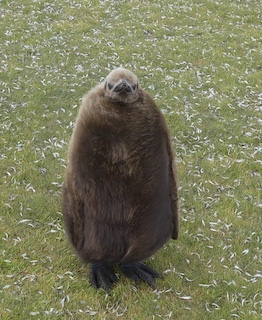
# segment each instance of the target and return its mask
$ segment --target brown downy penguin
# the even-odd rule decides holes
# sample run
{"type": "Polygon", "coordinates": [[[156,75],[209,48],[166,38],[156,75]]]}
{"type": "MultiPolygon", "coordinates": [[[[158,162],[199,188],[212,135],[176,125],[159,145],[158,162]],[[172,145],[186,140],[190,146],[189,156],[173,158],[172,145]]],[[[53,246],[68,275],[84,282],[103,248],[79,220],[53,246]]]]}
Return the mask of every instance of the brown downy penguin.
{"type": "Polygon", "coordinates": [[[142,262],[153,254],[171,238],[177,239],[179,227],[178,200],[178,187],[175,164],[171,141],[166,122],[162,114],[151,97],[140,87],[137,77],[130,70],[119,68],[110,73],[105,80],[94,88],[84,96],[75,125],[69,146],[68,155],[68,162],[63,193],[63,214],[66,233],[78,257],[85,263],[91,263],[90,275],[91,283],[96,289],[100,287],[108,291],[113,283],[117,280],[114,270],[114,265],[119,265],[123,274],[137,282],[146,281],[152,288],[156,288],[154,278],[161,276],[142,262]]]}

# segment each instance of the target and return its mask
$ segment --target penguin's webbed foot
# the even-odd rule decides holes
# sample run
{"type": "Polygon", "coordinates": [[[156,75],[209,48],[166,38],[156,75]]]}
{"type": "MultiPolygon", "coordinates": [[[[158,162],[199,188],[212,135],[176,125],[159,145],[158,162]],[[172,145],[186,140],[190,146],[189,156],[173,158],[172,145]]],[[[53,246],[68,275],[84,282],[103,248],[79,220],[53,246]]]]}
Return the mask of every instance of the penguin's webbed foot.
{"type": "Polygon", "coordinates": [[[162,276],[161,275],[153,269],[149,267],[143,263],[139,262],[131,264],[121,264],[120,267],[121,270],[124,275],[134,281],[138,284],[139,284],[141,280],[147,283],[151,288],[156,289],[154,278],[158,278],[162,276]]]}
{"type": "Polygon", "coordinates": [[[112,284],[116,282],[117,278],[112,267],[106,264],[99,264],[95,263],[90,265],[90,280],[91,284],[95,289],[99,289],[100,287],[108,292],[110,291],[112,284]]]}

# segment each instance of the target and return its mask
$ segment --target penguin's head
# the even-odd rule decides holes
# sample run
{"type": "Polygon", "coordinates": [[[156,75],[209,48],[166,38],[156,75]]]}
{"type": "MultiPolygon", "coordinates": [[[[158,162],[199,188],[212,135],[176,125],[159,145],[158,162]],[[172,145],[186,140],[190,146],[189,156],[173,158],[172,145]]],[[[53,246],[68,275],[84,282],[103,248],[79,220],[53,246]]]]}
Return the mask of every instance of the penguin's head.
{"type": "Polygon", "coordinates": [[[124,104],[128,104],[136,102],[139,98],[139,85],[138,80],[136,75],[130,71],[124,68],[118,68],[110,72],[105,81],[105,95],[110,99],[116,102],[119,102],[124,104]]]}

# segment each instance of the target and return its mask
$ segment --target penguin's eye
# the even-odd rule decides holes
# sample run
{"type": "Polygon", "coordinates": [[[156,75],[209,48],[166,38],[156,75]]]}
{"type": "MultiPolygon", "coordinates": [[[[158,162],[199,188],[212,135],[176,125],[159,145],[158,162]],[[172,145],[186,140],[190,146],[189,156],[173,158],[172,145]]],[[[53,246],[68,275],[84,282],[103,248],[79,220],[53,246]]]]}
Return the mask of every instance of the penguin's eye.
{"type": "Polygon", "coordinates": [[[108,84],[108,88],[110,91],[113,87],[113,85],[109,83],[108,84]]]}
{"type": "Polygon", "coordinates": [[[133,88],[131,89],[136,90],[137,86],[136,84],[131,87],[133,88]]]}

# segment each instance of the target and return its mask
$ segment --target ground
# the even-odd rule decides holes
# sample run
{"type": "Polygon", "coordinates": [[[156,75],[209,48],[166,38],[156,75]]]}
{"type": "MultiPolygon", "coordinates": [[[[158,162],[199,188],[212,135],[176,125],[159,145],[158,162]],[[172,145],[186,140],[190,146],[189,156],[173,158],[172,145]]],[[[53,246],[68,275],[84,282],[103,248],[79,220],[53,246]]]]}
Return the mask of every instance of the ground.
{"type": "Polygon", "coordinates": [[[1,120],[0,137],[0,249],[1,258],[0,293],[1,306],[0,319],[41,319],[52,316],[57,319],[260,319],[261,313],[261,125],[262,75],[261,52],[261,1],[198,0],[114,1],[55,0],[51,2],[26,0],[10,1],[1,0],[0,5],[0,116],[1,120]],[[165,116],[172,135],[177,159],[180,188],[181,231],[178,241],[170,241],[146,263],[165,276],[157,281],[158,291],[143,284],[138,288],[122,275],[110,295],[101,290],[95,291],[89,283],[89,267],[81,265],[70,249],[63,230],[61,211],[61,188],[63,184],[67,147],[82,96],[113,69],[120,66],[128,68],[137,74],[144,89],[153,97],[165,116]]]}

